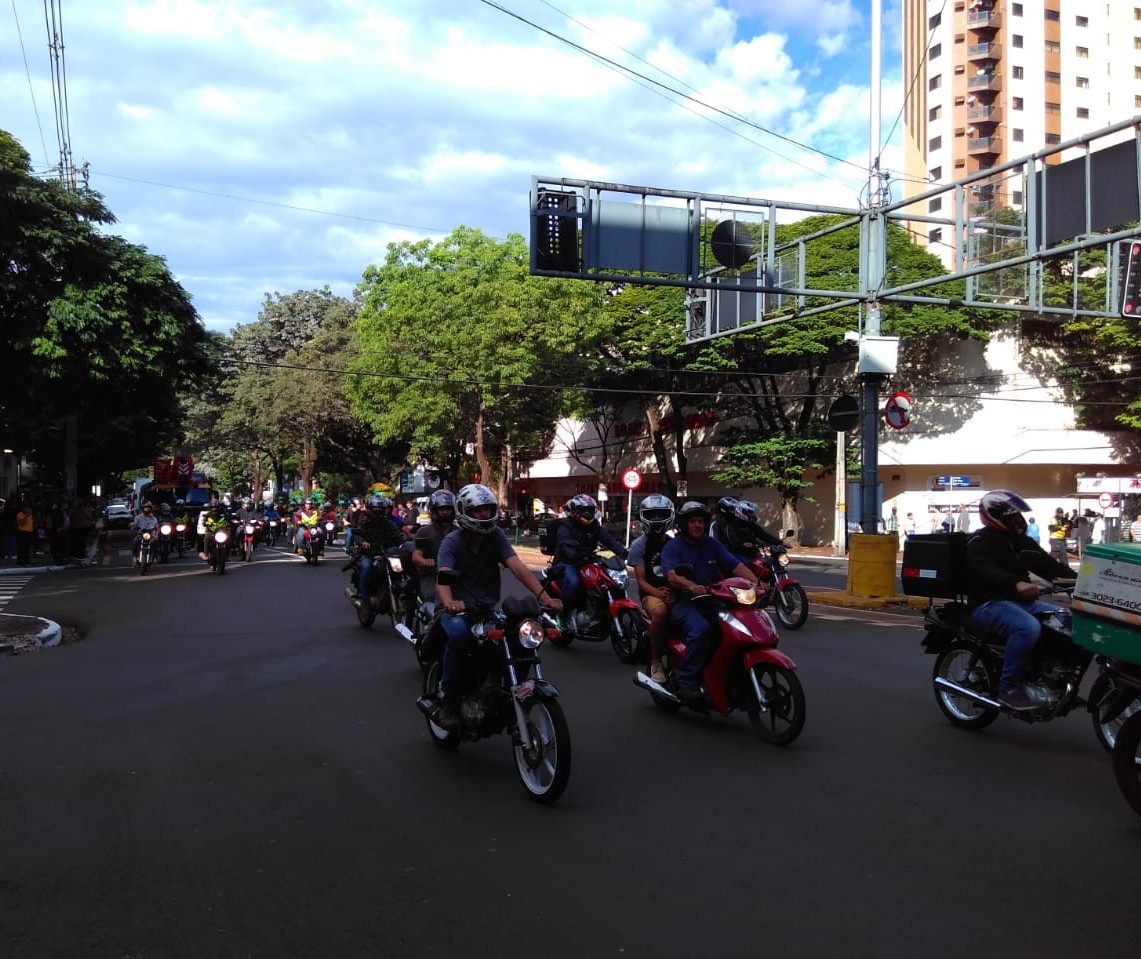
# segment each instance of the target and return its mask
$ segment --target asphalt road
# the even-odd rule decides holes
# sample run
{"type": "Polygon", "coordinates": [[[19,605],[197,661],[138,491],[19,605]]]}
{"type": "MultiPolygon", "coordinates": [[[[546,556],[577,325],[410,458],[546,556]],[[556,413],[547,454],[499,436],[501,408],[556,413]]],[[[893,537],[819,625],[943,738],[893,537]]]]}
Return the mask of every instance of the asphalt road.
{"type": "Polygon", "coordinates": [[[953,729],[937,711],[914,617],[815,609],[803,630],[785,635],[781,646],[797,660],[808,699],[808,723],[801,738],[784,750],[759,742],[744,716],[707,718],[659,712],[605,646],[547,650],[544,666],[561,690],[575,748],[571,782],[559,805],[544,809],[525,798],[503,736],[444,753],[431,745],[416,707],[420,676],[411,651],[385,624],[363,631],[344,597],[339,561],[308,568],[288,553],[259,550],[253,561],[214,577],[193,557],[139,578],[117,557],[109,568],[37,576],[8,608],[85,625],[82,643],[0,661],[0,950],[5,959],[223,957],[700,957],[757,956],[932,957],[969,955],[1134,955],[1141,937],[1135,894],[1141,823],[1120,798],[1085,714],[1035,728],[1004,719],[979,735],[953,729]]]}

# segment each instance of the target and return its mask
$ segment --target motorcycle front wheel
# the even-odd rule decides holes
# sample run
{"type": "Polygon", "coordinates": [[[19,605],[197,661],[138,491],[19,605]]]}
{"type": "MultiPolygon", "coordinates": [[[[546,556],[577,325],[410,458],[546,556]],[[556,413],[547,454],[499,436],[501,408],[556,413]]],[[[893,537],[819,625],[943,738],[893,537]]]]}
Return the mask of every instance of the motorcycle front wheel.
{"type": "MultiPolygon", "coordinates": [[[[936,657],[933,672],[933,679],[942,677],[958,684],[988,695],[997,687],[998,675],[985,659],[976,659],[975,647],[955,641],[936,657]]],[[[935,696],[939,708],[954,725],[964,728],[980,729],[992,724],[999,715],[999,711],[936,687],[935,696]]]]}
{"type": "Polygon", "coordinates": [[[513,746],[516,766],[522,784],[529,798],[544,804],[553,803],[561,796],[569,780],[571,761],[571,748],[569,728],[560,704],[556,700],[533,698],[521,706],[531,744],[529,749],[520,744],[513,746]]]}
{"type": "Polygon", "coordinates": [[[643,619],[632,610],[624,609],[619,613],[611,627],[611,640],[614,651],[620,661],[625,664],[633,664],[644,660],[647,654],[648,644],[648,632],[643,619]]]}
{"type": "Polygon", "coordinates": [[[375,620],[376,615],[372,608],[371,600],[366,596],[361,596],[356,600],[355,607],[359,622],[362,627],[371,628],[375,620]]]}
{"type": "Polygon", "coordinates": [[[1136,713],[1123,723],[1118,732],[1113,752],[1113,768],[1120,789],[1124,797],[1134,811],[1141,817],[1141,713],[1136,713]]]}
{"type": "Polygon", "coordinates": [[[139,551],[139,574],[142,575],[146,574],[149,564],[149,554],[145,548],[139,551]]]}
{"type": "Polygon", "coordinates": [[[764,703],[754,698],[746,709],[753,728],[764,742],[774,745],[788,745],[802,733],[806,717],[806,700],[802,685],[796,673],[787,669],[769,664],[759,664],[752,667],[752,674],[764,697],[764,703]]]}
{"type": "Polygon", "coordinates": [[[806,622],[809,611],[808,597],[803,587],[797,583],[776,592],[773,601],[778,620],[786,627],[793,630],[799,629],[806,622]]]}
{"type": "Polygon", "coordinates": [[[1106,710],[1112,701],[1099,702],[1094,699],[1100,689],[1096,684],[1090,695],[1091,702],[1094,706],[1091,712],[1095,736],[1103,748],[1108,752],[1113,752],[1117,738],[1123,725],[1135,714],[1141,711],[1141,697],[1134,695],[1115,718],[1107,723],[1102,720],[1106,710]]]}
{"type": "MultiPolygon", "coordinates": [[[[433,743],[442,749],[449,750],[455,749],[461,739],[458,730],[449,730],[433,722],[431,717],[425,716],[428,732],[433,743]]],[[[440,659],[436,659],[429,664],[424,677],[423,690],[424,697],[438,698],[439,685],[442,675],[442,663],[440,659]]]]}

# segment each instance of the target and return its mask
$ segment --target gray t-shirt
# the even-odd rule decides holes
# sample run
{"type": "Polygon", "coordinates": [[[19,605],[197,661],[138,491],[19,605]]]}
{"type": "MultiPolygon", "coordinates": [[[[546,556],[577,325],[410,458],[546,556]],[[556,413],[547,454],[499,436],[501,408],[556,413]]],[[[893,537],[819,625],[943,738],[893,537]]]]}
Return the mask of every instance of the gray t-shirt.
{"type": "Polygon", "coordinates": [[[450,586],[453,596],[467,605],[494,606],[500,599],[501,567],[512,557],[517,555],[503,530],[497,527],[486,534],[476,534],[459,528],[445,536],[440,545],[436,568],[454,570],[462,574],[462,582],[450,586]]]}

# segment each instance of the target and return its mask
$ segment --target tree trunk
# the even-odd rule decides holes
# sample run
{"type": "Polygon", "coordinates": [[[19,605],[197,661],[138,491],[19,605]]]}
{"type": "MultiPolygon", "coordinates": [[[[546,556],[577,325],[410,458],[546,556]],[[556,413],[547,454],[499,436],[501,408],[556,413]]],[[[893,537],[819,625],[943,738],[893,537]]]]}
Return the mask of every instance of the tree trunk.
{"type": "Polygon", "coordinates": [[[672,477],[669,459],[662,436],[660,411],[652,400],[646,406],[646,415],[653,446],[653,450],[661,484],[671,498],[675,496],[676,488],[672,477]]]}
{"type": "Polygon", "coordinates": [[[502,507],[511,508],[514,506],[508,501],[508,492],[513,478],[512,471],[512,449],[510,443],[503,445],[500,454],[500,471],[496,486],[497,497],[502,507]]]}
{"type": "Polygon", "coordinates": [[[685,431],[683,419],[684,404],[677,403],[671,394],[669,398],[675,425],[674,429],[675,447],[675,453],[677,461],[677,481],[683,483],[687,481],[687,468],[688,460],[685,448],[685,431]]]}
{"type": "Polygon", "coordinates": [[[316,442],[313,438],[308,436],[303,439],[302,446],[302,453],[299,465],[299,470],[302,480],[304,494],[308,497],[313,491],[313,477],[317,456],[316,442]]]}
{"type": "Polygon", "coordinates": [[[474,446],[475,454],[480,473],[480,482],[485,485],[490,485],[491,479],[490,464],[485,453],[483,436],[485,417],[482,405],[477,415],[475,425],[475,439],[474,446]]]}

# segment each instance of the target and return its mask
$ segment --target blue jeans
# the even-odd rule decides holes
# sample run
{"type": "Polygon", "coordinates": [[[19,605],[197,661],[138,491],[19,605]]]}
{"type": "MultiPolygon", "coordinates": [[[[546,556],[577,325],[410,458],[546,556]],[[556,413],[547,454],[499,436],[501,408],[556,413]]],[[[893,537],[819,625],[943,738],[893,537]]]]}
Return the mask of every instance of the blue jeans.
{"type": "Polygon", "coordinates": [[[1026,660],[1036,645],[1041,634],[1041,625],[1033,614],[1052,608],[1047,604],[1038,600],[1028,601],[997,600],[982,604],[973,611],[972,619],[986,628],[1005,637],[1004,660],[999,689],[1007,690],[1019,684],[1026,660]]]}
{"type": "Polygon", "coordinates": [[[370,554],[362,552],[357,559],[357,586],[358,594],[362,597],[368,596],[370,588],[369,584],[375,561],[370,554]]]}
{"type": "Polygon", "coordinates": [[[459,691],[455,687],[459,661],[471,637],[471,630],[465,614],[444,614],[441,619],[441,626],[447,637],[447,641],[443,657],[442,670],[439,692],[441,697],[457,696],[459,691]]]}
{"type": "Polygon", "coordinates": [[[576,565],[571,563],[563,563],[551,571],[557,578],[561,594],[560,598],[568,611],[581,605],[583,598],[583,591],[581,579],[576,565]]]}
{"type": "MultiPolygon", "coordinates": [[[[696,689],[699,685],[701,672],[705,664],[706,655],[717,636],[717,623],[709,618],[704,610],[688,599],[679,599],[669,607],[669,619],[683,628],[686,651],[685,661],[677,674],[680,686],[696,689]]],[[[711,603],[705,607],[708,611],[708,616],[714,616],[716,612],[715,606],[711,603]]]]}

